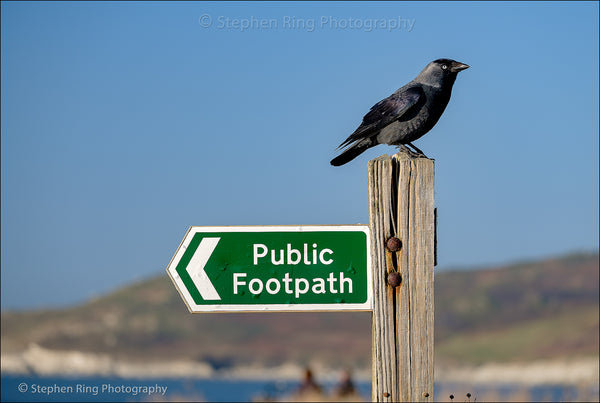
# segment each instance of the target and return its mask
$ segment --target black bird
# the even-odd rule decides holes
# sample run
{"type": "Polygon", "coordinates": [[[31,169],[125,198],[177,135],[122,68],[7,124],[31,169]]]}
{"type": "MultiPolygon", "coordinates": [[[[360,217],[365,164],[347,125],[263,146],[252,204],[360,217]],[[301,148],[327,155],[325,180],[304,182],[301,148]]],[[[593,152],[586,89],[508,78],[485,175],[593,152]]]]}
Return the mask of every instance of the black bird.
{"type": "Polygon", "coordinates": [[[406,149],[405,145],[411,146],[418,154],[424,156],[423,152],[410,143],[426,134],[436,124],[444,111],[450,99],[452,87],[459,72],[470,67],[468,65],[449,59],[437,59],[427,65],[415,79],[392,94],[374,105],[364,117],[361,124],[337,149],[346,148],[340,155],[331,160],[331,165],[340,166],[350,161],[369,148],[379,144],[398,145],[401,149],[406,149]]]}

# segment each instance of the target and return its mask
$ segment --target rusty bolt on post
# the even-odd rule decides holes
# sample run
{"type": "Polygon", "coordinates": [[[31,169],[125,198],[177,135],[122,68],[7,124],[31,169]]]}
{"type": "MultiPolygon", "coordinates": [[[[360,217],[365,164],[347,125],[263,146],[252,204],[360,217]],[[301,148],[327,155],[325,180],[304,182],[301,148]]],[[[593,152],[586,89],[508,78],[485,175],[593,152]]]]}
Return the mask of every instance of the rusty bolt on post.
{"type": "Polygon", "coordinates": [[[387,249],[391,252],[396,252],[400,250],[402,246],[402,242],[396,237],[392,237],[387,240],[386,245],[387,249]]]}
{"type": "Polygon", "coordinates": [[[399,286],[401,284],[402,280],[400,273],[396,272],[389,272],[387,276],[387,282],[390,286],[395,288],[399,286]]]}
{"type": "Polygon", "coordinates": [[[384,392],[383,395],[383,397],[387,398],[391,396],[390,395],[388,392],[384,392]]]}
{"type": "Polygon", "coordinates": [[[422,396],[423,394],[423,398],[424,396],[425,398],[429,397],[429,393],[427,392],[423,392],[422,396]]]}

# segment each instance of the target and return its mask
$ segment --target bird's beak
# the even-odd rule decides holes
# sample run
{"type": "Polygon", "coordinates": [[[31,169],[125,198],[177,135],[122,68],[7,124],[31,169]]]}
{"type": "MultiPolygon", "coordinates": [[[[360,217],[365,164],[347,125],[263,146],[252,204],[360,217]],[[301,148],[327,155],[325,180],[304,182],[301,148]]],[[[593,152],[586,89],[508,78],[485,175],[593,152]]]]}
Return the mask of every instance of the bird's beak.
{"type": "Polygon", "coordinates": [[[463,63],[457,62],[453,62],[450,70],[453,72],[459,72],[466,69],[470,67],[469,65],[463,63]]]}

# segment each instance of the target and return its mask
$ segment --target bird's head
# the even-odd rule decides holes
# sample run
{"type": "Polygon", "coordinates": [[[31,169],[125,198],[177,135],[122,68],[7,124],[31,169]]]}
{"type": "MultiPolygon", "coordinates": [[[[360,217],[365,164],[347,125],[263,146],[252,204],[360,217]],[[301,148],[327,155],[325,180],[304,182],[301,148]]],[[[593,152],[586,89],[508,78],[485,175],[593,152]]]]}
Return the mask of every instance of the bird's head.
{"type": "Polygon", "coordinates": [[[458,73],[459,72],[470,67],[469,65],[450,59],[443,59],[438,59],[428,64],[422,72],[417,76],[416,81],[426,84],[437,86],[448,84],[452,85],[454,82],[458,73]]]}

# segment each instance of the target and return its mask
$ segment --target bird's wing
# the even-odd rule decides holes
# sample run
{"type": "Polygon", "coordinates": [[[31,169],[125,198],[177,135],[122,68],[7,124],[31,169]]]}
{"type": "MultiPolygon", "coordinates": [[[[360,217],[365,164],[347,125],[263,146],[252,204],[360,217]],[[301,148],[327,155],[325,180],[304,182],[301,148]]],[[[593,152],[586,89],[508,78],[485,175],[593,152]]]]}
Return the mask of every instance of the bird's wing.
{"type": "Polygon", "coordinates": [[[338,147],[341,148],[353,142],[370,136],[401,117],[421,100],[425,97],[423,90],[420,86],[412,86],[397,92],[375,104],[363,118],[361,125],[338,147]]]}

